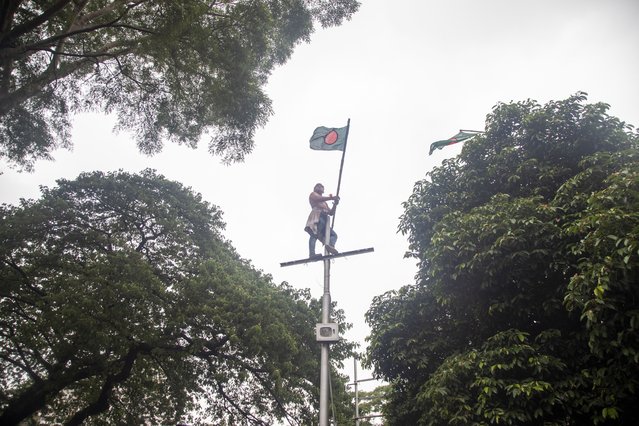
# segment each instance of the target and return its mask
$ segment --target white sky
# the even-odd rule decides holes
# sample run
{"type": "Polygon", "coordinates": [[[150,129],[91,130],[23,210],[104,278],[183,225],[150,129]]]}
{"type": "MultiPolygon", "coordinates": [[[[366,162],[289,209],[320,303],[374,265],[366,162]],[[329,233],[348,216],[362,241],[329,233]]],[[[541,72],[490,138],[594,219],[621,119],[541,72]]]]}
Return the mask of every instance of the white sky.
{"type": "MultiPolygon", "coordinates": [[[[462,144],[439,150],[428,157],[429,143],[454,135],[460,128],[482,130],[486,116],[496,103],[534,99],[541,103],[565,98],[579,91],[587,91],[590,102],[602,101],[611,105],[610,113],[635,126],[639,125],[639,1],[635,0],[392,0],[362,0],[361,10],[340,28],[316,31],[310,43],[298,46],[288,63],[274,71],[267,88],[275,113],[266,126],[257,132],[255,150],[244,163],[225,166],[206,152],[206,140],[197,151],[167,144],[163,152],[151,158],[138,154],[130,134],[114,134],[112,118],[88,113],[77,118],[73,131],[74,151],[55,151],[56,162],[37,162],[35,174],[19,173],[0,165],[0,202],[15,204],[21,198],[39,198],[39,185],[54,186],[57,178],[73,179],[82,171],[125,169],[134,173],[148,167],[201,193],[204,199],[222,208],[227,225],[226,234],[242,257],[252,260],[254,266],[273,276],[275,282],[287,281],[297,288],[309,288],[318,299],[323,291],[323,263],[280,268],[280,262],[306,257],[308,236],[303,229],[309,210],[307,198],[316,182],[324,183],[327,193],[335,193],[341,152],[311,151],[307,142],[316,126],[341,127],[352,119],[335,227],[339,237],[337,247],[341,252],[374,246],[375,252],[336,260],[331,266],[331,295],[355,326],[346,336],[363,344],[370,330],[363,319],[374,296],[414,282],[415,261],[402,259],[409,244],[397,231],[398,219],[416,181],[444,159],[458,154],[462,144]]],[[[352,361],[347,361],[344,372],[352,376],[352,361]]],[[[371,373],[359,371],[360,380],[371,373]]]]}

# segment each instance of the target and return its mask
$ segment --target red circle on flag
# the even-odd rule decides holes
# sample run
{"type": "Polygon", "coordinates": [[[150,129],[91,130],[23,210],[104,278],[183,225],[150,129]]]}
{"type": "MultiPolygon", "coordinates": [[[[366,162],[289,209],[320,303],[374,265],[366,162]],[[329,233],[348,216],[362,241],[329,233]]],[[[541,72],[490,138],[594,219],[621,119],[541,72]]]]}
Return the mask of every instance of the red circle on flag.
{"type": "Polygon", "coordinates": [[[331,130],[324,138],[324,143],[328,145],[332,145],[333,144],[337,141],[338,137],[338,133],[334,130],[331,130]]]}

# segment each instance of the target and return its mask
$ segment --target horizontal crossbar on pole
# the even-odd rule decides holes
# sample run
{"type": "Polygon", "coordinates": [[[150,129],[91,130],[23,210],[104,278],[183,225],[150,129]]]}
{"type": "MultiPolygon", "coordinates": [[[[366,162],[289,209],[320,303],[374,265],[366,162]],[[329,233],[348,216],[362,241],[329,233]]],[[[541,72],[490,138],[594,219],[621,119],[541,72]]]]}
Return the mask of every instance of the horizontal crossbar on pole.
{"type": "Polygon", "coordinates": [[[354,255],[362,254],[375,251],[373,247],[368,248],[350,251],[335,254],[331,255],[320,255],[316,257],[297,260],[279,263],[282,268],[283,267],[314,262],[326,260],[354,255]]]}
{"type": "MultiPolygon", "coordinates": [[[[365,379],[359,379],[356,381],[357,383],[369,381],[380,380],[376,378],[367,378],[365,379]]],[[[353,383],[349,383],[346,385],[353,385],[356,383],[354,382],[353,383]]]]}

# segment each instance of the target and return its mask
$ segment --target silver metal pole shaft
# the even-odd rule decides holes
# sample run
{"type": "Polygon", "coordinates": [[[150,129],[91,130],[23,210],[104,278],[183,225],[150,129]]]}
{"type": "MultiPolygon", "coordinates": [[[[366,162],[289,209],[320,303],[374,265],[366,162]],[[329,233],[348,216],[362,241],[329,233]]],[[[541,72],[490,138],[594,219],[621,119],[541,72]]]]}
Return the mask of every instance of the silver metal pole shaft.
{"type": "MultiPolygon", "coordinates": [[[[329,361],[329,342],[321,342],[321,360],[320,383],[320,413],[319,426],[329,426],[329,361]]],[[[324,290],[322,304],[322,323],[326,324],[330,322],[331,297],[330,294],[330,259],[324,260],[324,290]]],[[[329,219],[327,217],[325,229],[325,247],[330,243],[330,226],[329,219]]],[[[325,248],[325,255],[329,254],[325,248]]]]}
{"type": "Polygon", "coordinates": [[[359,426],[360,424],[359,413],[359,402],[358,389],[357,368],[357,355],[354,355],[354,380],[355,402],[355,426],[359,426]]]}

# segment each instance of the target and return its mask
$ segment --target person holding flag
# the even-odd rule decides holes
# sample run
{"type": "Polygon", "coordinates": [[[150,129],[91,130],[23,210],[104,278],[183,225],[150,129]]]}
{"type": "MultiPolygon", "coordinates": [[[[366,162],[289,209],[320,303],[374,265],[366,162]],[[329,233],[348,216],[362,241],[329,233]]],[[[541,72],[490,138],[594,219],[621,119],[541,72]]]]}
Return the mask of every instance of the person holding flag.
{"type": "Polygon", "coordinates": [[[323,196],[324,190],[324,186],[320,183],[316,184],[313,191],[308,198],[312,209],[304,229],[310,235],[309,242],[309,259],[321,257],[315,254],[315,247],[318,239],[324,244],[329,254],[336,254],[339,252],[335,249],[335,245],[337,238],[337,234],[333,231],[331,223],[329,221],[329,216],[333,216],[333,224],[336,209],[339,199],[339,195],[343,165],[350,124],[350,118],[346,127],[339,128],[320,126],[315,129],[312,136],[309,141],[311,149],[325,151],[342,151],[342,157],[340,167],[337,189],[337,195],[323,196]],[[326,226],[330,226],[330,236],[328,242],[324,241],[326,233],[326,226]],[[326,201],[334,201],[333,207],[329,208],[326,201]]]}
{"type": "Polygon", "coordinates": [[[331,194],[328,196],[323,196],[324,191],[324,187],[321,183],[317,183],[309,197],[309,202],[312,209],[308,217],[304,230],[310,235],[309,240],[309,258],[315,258],[321,256],[315,253],[316,243],[318,239],[325,244],[327,251],[331,254],[337,254],[338,252],[335,248],[335,244],[337,239],[337,235],[333,229],[330,230],[330,235],[328,243],[324,241],[326,233],[326,226],[330,226],[329,217],[335,214],[336,207],[339,202],[339,196],[334,196],[331,194]],[[333,207],[329,208],[327,201],[334,201],[333,207]]]}

